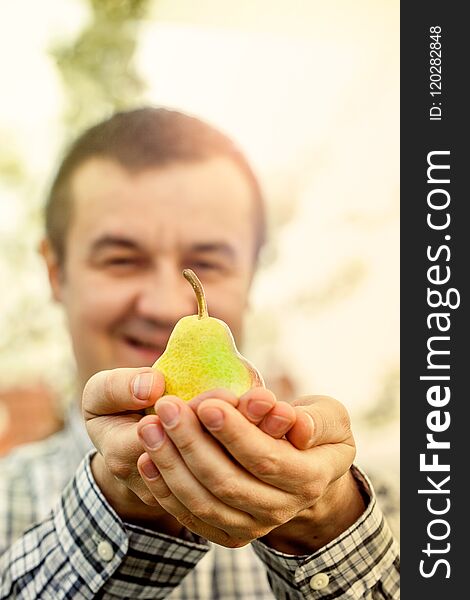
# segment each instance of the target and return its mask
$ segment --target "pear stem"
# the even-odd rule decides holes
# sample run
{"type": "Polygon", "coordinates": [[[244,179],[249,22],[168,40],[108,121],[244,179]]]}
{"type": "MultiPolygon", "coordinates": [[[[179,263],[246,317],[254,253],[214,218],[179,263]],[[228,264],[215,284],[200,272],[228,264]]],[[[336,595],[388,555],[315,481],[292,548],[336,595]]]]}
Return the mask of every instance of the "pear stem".
{"type": "Polygon", "coordinates": [[[203,287],[201,282],[195,273],[190,269],[183,269],[183,275],[193,288],[196,295],[198,306],[198,318],[201,319],[209,316],[208,313],[207,304],[203,287]]]}

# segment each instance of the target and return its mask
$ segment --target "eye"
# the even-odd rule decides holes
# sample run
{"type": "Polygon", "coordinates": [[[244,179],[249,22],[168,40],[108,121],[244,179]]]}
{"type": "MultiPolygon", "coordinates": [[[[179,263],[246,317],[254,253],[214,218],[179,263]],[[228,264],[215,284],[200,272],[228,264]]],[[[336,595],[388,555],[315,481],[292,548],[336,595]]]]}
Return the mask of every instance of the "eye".
{"type": "Polygon", "coordinates": [[[191,265],[190,265],[196,272],[199,271],[204,271],[208,272],[213,271],[217,271],[221,269],[221,265],[213,261],[201,260],[199,261],[193,261],[191,265]]]}
{"type": "Polygon", "coordinates": [[[106,266],[107,265],[115,266],[124,265],[129,265],[137,263],[137,259],[133,257],[114,257],[105,261],[106,266]]]}
{"type": "Polygon", "coordinates": [[[140,268],[144,266],[144,260],[142,257],[126,255],[114,255],[106,257],[100,262],[101,268],[114,272],[118,273],[132,271],[140,268]]]}

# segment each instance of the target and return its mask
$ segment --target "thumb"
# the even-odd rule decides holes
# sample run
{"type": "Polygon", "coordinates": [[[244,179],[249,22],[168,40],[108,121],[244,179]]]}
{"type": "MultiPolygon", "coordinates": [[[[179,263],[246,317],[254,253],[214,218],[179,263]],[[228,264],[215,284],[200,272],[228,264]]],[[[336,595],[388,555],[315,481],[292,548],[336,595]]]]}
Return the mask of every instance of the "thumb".
{"type": "Polygon", "coordinates": [[[326,396],[305,396],[294,401],[293,405],[296,412],[296,421],[285,437],[298,449],[306,449],[325,444],[331,444],[352,441],[352,434],[349,414],[343,404],[333,398],[326,396]]]}

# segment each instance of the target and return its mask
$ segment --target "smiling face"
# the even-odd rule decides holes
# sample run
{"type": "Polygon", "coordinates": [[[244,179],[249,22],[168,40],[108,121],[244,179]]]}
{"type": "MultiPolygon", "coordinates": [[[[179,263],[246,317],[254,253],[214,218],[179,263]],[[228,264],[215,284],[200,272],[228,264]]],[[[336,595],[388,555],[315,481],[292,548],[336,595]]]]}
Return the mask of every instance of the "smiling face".
{"type": "Polygon", "coordinates": [[[204,284],[210,314],[226,322],[239,344],[242,331],[242,320],[254,266],[255,242],[254,212],[252,191],[245,177],[230,159],[218,158],[189,162],[175,162],[163,167],[130,173],[113,161],[95,157],[81,165],[71,178],[73,213],[66,239],[65,263],[61,266],[47,241],[44,250],[54,297],[64,305],[72,340],[80,381],[82,385],[97,371],[121,367],[149,366],[162,354],[174,325],[183,316],[198,313],[194,292],[182,275],[183,268],[192,268],[204,284]]]}

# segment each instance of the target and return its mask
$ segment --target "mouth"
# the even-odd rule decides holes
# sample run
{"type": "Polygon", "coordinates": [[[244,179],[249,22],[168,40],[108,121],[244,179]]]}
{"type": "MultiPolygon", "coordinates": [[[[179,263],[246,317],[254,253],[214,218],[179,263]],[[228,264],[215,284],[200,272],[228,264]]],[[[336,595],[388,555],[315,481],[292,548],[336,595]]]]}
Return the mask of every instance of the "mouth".
{"type": "Polygon", "coordinates": [[[135,355],[137,355],[147,362],[153,364],[161,355],[164,351],[165,348],[160,344],[155,343],[152,341],[135,336],[126,334],[121,338],[127,348],[135,355]]]}

